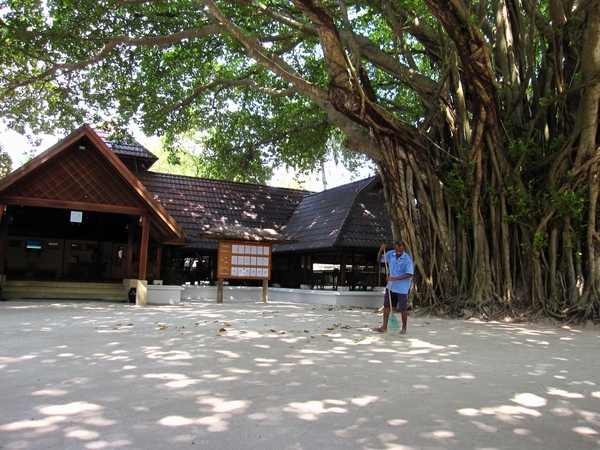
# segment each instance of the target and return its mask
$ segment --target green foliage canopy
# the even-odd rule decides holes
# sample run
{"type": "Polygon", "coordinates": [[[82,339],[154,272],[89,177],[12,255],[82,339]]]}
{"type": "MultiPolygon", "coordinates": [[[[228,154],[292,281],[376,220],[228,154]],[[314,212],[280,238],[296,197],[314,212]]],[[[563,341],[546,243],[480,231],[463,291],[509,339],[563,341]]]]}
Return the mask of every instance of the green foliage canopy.
{"type": "MultiPolygon", "coordinates": [[[[341,137],[322,109],[301,95],[285,80],[248,56],[243,46],[229,34],[201,2],[179,1],[144,1],[12,2],[2,1],[0,5],[2,50],[0,62],[6,69],[0,86],[1,114],[7,125],[21,133],[28,131],[48,133],[67,132],[84,122],[97,123],[109,120],[122,127],[136,122],[147,135],[165,135],[172,162],[178,162],[178,136],[195,131],[203,135],[202,175],[244,181],[266,182],[278,166],[292,167],[299,172],[310,172],[325,158],[329,143],[341,137]]],[[[327,78],[314,30],[303,31],[306,21],[292,24],[274,20],[250,4],[222,2],[223,13],[236,18],[236,26],[253,32],[256,47],[270,52],[310,83],[326,88],[327,78]]],[[[343,152],[335,155],[355,167],[362,159],[354,153],[343,152]]],[[[288,1],[272,4],[273,10],[290,18],[288,1]]]]}
{"type": "Polygon", "coordinates": [[[2,145],[0,145],[0,178],[4,178],[7,175],[12,171],[12,160],[9,154],[5,152],[2,145]]]}

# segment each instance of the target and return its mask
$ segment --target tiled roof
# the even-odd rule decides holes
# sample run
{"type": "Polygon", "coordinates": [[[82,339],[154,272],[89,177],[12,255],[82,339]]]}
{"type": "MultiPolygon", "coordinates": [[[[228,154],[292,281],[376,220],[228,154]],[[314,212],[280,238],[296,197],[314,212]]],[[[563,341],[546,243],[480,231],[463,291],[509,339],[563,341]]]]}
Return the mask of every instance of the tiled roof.
{"type": "Polygon", "coordinates": [[[377,248],[384,242],[390,242],[392,238],[390,223],[383,196],[380,190],[380,182],[378,177],[373,177],[307,196],[302,201],[283,230],[281,234],[297,239],[297,243],[276,245],[274,251],[322,250],[338,248],[371,249],[377,248]]]}
{"type": "MultiPolygon", "coordinates": [[[[207,235],[218,235],[217,231],[225,228],[240,227],[256,229],[271,229],[296,242],[275,245],[274,252],[335,250],[340,248],[371,249],[378,248],[382,242],[391,242],[392,234],[379,177],[373,177],[317,193],[306,191],[158,173],[146,171],[136,171],[136,176],[152,195],[167,211],[185,232],[190,243],[186,248],[217,250],[218,239],[207,239],[207,235]]],[[[107,142],[108,134],[99,132],[100,136],[121,159],[129,159],[153,163],[157,158],[137,142],[125,143],[107,142]]]]}
{"type": "Polygon", "coordinates": [[[138,179],[177,222],[185,232],[192,248],[216,249],[218,244],[216,240],[202,239],[197,236],[202,232],[222,226],[238,226],[254,228],[267,228],[279,231],[287,222],[300,201],[311,192],[298,190],[199,178],[150,172],[136,173],[138,179]]]}
{"type": "Polygon", "coordinates": [[[259,228],[236,226],[232,226],[222,225],[224,226],[214,227],[207,231],[200,233],[200,237],[216,239],[232,240],[255,241],[277,243],[288,242],[292,242],[284,236],[273,229],[269,228],[259,228]]]}
{"type": "Polygon", "coordinates": [[[143,146],[131,137],[130,139],[126,136],[118,140],[109,132],[101,130],[94,130],[98,135],[117,156],[123,160],[136,160],[142,162],[143,166],[146,170],[154,164],[158,159],[154,154],[149,151],[143,146]]]}

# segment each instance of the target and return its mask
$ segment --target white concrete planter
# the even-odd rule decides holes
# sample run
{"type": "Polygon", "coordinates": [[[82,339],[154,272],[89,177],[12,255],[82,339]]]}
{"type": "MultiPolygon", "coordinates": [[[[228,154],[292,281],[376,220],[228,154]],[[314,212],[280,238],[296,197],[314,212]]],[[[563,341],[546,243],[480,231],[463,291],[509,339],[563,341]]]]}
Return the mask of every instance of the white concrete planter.
{"type": "MultiPolygon", "coordinates": [[[[382,293],[370,291],[333,291],[323,290],[301,289],[276,288],[270,287],[268,291],[268,301],[329,305],[356,306],[375,309],[381,307],[383,303],[382,293]]],[[[262,301],[262,287],[245,287],[225,286],[223,292],[223,301],[231,300],[236,301],[244,300],[249,301],[262,301]]],[[[212,300],[217,301],[217,286],[195,286],[186,285],[181,297],[183,299],[212,300]]]]}
{"type": "Polygon", "coordinates": [[[180,286],[170,285],[147,285],[147,304],[176,304],[180,303],[182,294],[184,290],[184,288],[180,286]]]}

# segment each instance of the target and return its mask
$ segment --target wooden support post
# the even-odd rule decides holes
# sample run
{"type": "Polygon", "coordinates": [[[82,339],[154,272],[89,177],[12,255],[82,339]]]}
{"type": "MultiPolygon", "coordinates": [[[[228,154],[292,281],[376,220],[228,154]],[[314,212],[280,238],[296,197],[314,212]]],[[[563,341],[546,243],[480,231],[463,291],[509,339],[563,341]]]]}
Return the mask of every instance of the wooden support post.
{"type": "Polygon", "coordinates": [[[161,275],[162,269],[161,265],[162,257],[162,250],[163,246],[159,244],[157,248],[156,255],[155,268],[154,279],[161,279],[161,275]]]}
{"type": "Polygon", "coordinates": [[[345,290],[343,289],[346,285],[346,255],[345,251],[341,251],[340,264],[340,276],[338,280],[337,290],[345,290]]]}
{"type": "Polygon", "coordinates": [[[5,266],[6,262],[6,253],[7,241],[8,233],[9,217],[4,214],[4,205],[0,204],[0,274],[4,275],[6,274],[6,270],[5,266]]]}
{"type": "Polygon", "coordinates": [[[264,303],[268,302],[268,280],[264,278],[263,283],[262,296],[262,300],[264,303]]]}
{"type": "Polygon", "coordinates": [[[217,295],[217,303],[223,303],[223,290],[224,282],[223,278],[219,278],[218,280],[217,295]]]}
{"type": "Polygon", "coordinates": [[[139,271],[138,279],[144,280],[148,280],[147,273],[148,251],[149,247],[150,225],[149,215],[145,215],[141,217],[142,227],[142,233],[140,245],[139,256],[139,271]]]}
{"type": "MultiPolygon", "coordinates": [[[[133,254],[134,238],[133,225],[130,224],[128,227],[128,239],[127,244],[126,265],[125,278],[130,279],[132,278],[134,272],[133,267],[133,254]]],[[[139,278],[139,273],[138,276],[139,278]]]]}

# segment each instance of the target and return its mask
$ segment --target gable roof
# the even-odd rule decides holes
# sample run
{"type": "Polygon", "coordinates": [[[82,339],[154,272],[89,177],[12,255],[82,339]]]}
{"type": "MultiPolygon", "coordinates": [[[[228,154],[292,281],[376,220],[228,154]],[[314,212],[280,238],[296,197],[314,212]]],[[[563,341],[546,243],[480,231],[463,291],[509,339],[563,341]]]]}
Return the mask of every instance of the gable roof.
{"type": "Polygon", "coordinates": [[[295,209],[303,198],[311,192],[306,191],[260,185],[149,172],[135,174],[141,182],[152,194],[155,200],[159,202],[181,226],[185,232],[192,248],[217,249],[218,243],[216,239],[208,239],[200,237],[223,227],[244,227],[258,229],[270,229],[278,231],[285,225],[295,209]]]}
{"type": "Polygon", "coordinates": [[[388,215],[381,189],[380,177],[372,177],[318,193],[306,196],[302,201],[282,231],[285,236],[296,239],[295,243],[277,245],[274,250],[278,252],[289,251],[335,249],[340,247],[358,249],[373,249],[393,239],[388,215]]]}
{"type": "Polygon", "coordinates": [[[179,225],[153,197],[96,132],[87,125],[83,126],[4,178],[0,180],[0,203],[25,205],[66,209],[83,209],[93,211],[138,215],[149,214],[151,222],[151,231],[153,238],[160,242],[178,245],[185,243],[185,234],[179,225]]]}
{"type": "Polygon", "coordinates": [[[155,155],[148,150],[131,136],[127,134],[116,134],[103,130],[95,130],[98,135],[106,144],[119,158],[128,168],[134,172],[148,170],[158,159],[155,155]]]}

